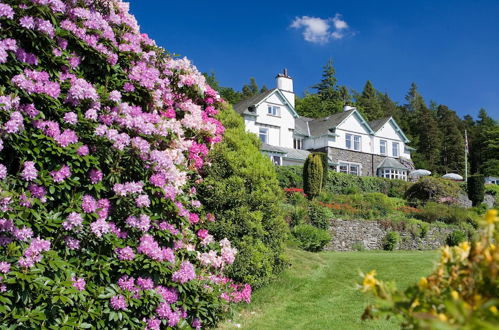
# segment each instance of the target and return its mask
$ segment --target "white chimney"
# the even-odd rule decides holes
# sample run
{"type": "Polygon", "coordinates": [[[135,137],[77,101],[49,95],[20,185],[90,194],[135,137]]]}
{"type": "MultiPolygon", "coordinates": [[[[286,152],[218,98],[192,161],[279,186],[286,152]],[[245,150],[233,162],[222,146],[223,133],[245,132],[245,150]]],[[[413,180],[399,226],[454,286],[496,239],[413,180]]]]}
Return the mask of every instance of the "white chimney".
{"type": "Polygon", "coordinates": [[[356,107],[348,106],[350,105],[345,105],[343,109],[343,111],[347,112],[346,111],[356,110],[356,107]]]}
{"type": "Polygon", "coordinates": [[[284,95],[288,101],[293,107],[294,109],[295,103],[295,95],[293,89],[293,82],[292,78],[288,75],[288,73],[287,69],[284,69],[283,73],[279,73],[276,77],[276,83],[277,87],[284,95]]]}

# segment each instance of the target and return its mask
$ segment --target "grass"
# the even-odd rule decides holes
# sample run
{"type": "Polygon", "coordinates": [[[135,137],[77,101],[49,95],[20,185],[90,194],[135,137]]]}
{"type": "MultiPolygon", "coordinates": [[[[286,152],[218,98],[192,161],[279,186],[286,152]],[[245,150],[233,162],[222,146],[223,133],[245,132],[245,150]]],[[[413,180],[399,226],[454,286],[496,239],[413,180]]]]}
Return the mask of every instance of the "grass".
{"type": "Polygon", "coordinates": [[[251,304],[244,306],[238,311],[233,319],[220,325],[220,329],[233,329],[240,326],[241,329],[395,329],[400,328],[394,320],[361,321],[360,317],[365,306],[369,301],[369,297],[358,291],[355,286],[361,279],[358,274],[359,270],[366,272],[376,269],[381,280],[395,280],[400,288],[404,288],[416,282],[421,276],[429,274],[433,268],[437,255],[436,251],[397,251],[393,252],[377,251],[355,252],[331,252],[311,253],[292,248],[288,248],[287,253],[292,265],[276,281],[254,293],[251,304]]]}

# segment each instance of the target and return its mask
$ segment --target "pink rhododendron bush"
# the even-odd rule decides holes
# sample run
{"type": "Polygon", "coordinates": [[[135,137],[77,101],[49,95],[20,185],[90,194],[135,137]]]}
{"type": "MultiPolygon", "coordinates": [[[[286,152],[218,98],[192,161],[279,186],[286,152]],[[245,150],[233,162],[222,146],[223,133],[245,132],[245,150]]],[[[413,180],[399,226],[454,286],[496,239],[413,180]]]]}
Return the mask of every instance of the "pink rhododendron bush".
{"type": "Polygon", "coordinates": [[[221,138],[225,128],[214,118],[222,101],[188,60],[171,58],[140,30],[134,17],[128,13],[128,5],[118,0],[97,1],[85,0],[1,0],[0,8],[0,327],[43,328],[79,327],[156,329],[169,327],[196,328],[213,326],[233,302],[250,301],[251,287],[235,283],[223,276],[224,268],[233,263],[237,252],[226,239],[217,242],[205,228],[208,222],[216,221],[215,216],[205,212],[196,195],[207,153],[221,138]]]}

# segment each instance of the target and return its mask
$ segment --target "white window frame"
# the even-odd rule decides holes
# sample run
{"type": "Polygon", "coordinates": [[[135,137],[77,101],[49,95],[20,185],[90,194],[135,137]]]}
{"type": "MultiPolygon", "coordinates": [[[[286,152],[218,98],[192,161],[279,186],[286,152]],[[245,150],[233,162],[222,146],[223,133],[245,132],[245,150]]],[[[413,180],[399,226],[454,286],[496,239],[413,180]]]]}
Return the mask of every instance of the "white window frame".
{"type": "Polygon", "coordinates": [[[387,140],[380,140],[380,154],[383,155],[387,155],[387,144],[388,146],[387,140]]]}
{"type": "Polygon", "coordinates": [[[265,127],[259,127],[259,133],[258,135],[261,142],[264,143],[268,144],[269,133],[269,129],[265,127]],[[261,138],[264,137],[264,139],[261,138]]]}
{"type": "Polygon", "coordinates": [[[386,168],[379,170],[379,176],[383,178],[392,179],[397,179],[407,181],[407,172],[409,172],[405,170],[401,170],[386,168]]]}
{"type": "Polygon", "coordinates": [[[345,145],[346,149],[357,151],[361,151],[362,147],[362,136],[358,135],[350,134],[346,134],[345,137],[345,145]]]}
{"type": "Polygon", "coordinates": [[[337,169],[336,167],[337,172],[354,175],[358,176],[362,176],[362,164],[343,161],[338,161],[337,169]],[[356,168],[356,170],[355,171],[352,169],[356,168]]]}
{"type": "Polygon", "coordinates": [[[393,157],[399,157],[400,155],[400,150],[399,143],[397,142],[392,142],[392,153],[393,157]]]}
{"type": "Polygon", "coordinates": [[[354,146],[353,150],[357,151],[361,151],[362,147],[362,139],[360,135],[354,135],[354,146]]]}
{"type": "Polygon", "coordinates": [[[273,116],[279,117],[280,115],[280,108],[279,106],[271,105],[267,105],[267,114],[273,116]]]}

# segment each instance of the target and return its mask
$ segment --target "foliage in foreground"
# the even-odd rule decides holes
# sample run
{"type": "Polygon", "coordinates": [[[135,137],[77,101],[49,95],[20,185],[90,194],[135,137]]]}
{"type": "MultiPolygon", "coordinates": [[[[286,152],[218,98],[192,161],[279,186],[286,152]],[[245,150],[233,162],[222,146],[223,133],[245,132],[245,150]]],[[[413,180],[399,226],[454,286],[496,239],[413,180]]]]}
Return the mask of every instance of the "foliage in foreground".
{"type": "Polygon", "coordinates": [[[288,230],[281,214],[280,206],[284,196],[278,185],[273,164],[259,150],[259,142],[254,135],[246,132],[242,118],[229,107],[225,107],[218,117],[224,125],[226,129],[223,142],[218,144],[209,155],[211,166],[206,171],[206,177],[199,190],[200,198],[207,210],[217,215],[217,221],[210,225],[210,230],[216,238],[228,238],[232,241],[239,252],[233,265],[227,269],[227,274],[239,281],[247,282],[257,287],[262,285],[282,270],[285,265],[282,255],[283,243],[286,238],[288,230]]]}
{"type": "Polygon", "coordinates": [[[497,273],[499,258],[499,250],[495,244],[499,239],[499,219],[497,210],[489,210],[482,225],[481,240],[472,243],[464,242],[454,247],[442,247],[440,261],[436,269],[431,275],[421,278],[418,284],[413,286],[402,292],[396,289],[394,285],[376,279],[374,270],[365,275],[362,284],[362,291],[371,292],[377,299],[377,303],[366,308],[363,318],[373,318],[385,315],[396,315],[401,318],[405,327],[410,328],[455,329],[497,329],[499,325],[499,278],[497,273]]]}
{"type": "Polygon", "coordinates": [[[206,212],[196,196],[196,187],[202,180],[200,174],[207,152],[221,139],[224,128],[214,117],[221,100],[187,59],[172,59],[150,39],[140,32],[135,18],[128,13],[128,5],[120,1],[3,0],[0,4],[0,285],[0,328],[123,328],[198,327],[214,325],[232,301],[249,300],[251,287],[235,285],[222,271],[234,261],[236,251],[228,240],[216,241],[206,229],[206,223],[216,219],[206,212]]]}

